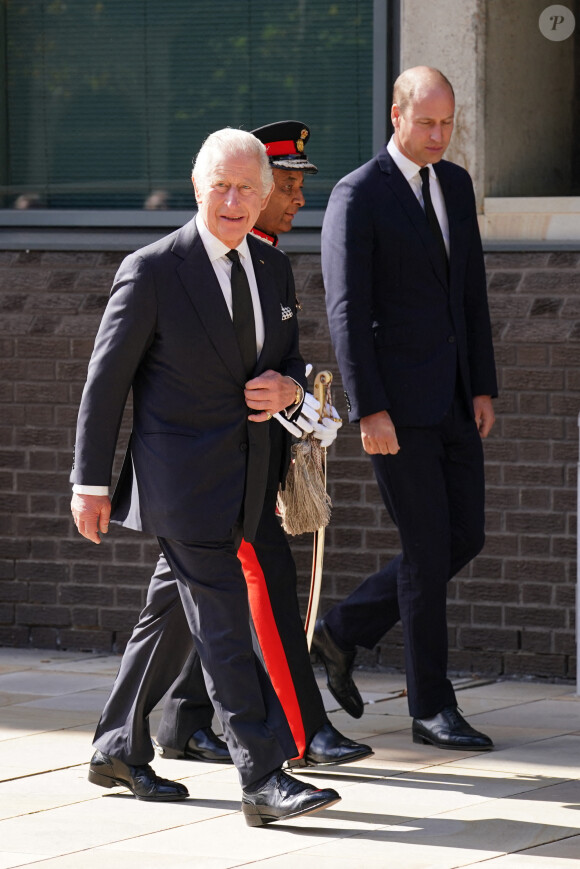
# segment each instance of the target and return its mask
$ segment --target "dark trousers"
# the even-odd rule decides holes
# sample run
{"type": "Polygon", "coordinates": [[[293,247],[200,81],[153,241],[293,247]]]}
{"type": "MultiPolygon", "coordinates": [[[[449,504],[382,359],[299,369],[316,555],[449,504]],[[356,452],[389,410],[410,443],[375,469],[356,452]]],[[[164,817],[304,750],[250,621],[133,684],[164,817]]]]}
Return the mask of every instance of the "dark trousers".
{"type": "Polygon", "coordinates": [[[148,590],[147,600],[125,650],[115,682],[98,724],[93,742],[101,751],[137,766],[150,762],[154,756],[149,727],[149,715],[181,671],[193,646],[193,641],[175,578],[162,555],[159,561],[148,590]]]}
{"type": "MultiPolygon", "coordinates": [[[[302,756],[314,734],[328,721],[312,668],[298,605],[296,568],[287,539],[275,514],[277,487],[277,483],[268,488],[262,515],[254,543],[243,542],[238,552],[247,584],[252,618],[262,657],[289,724],[297,749],[298,756],[302,756]]],[[[211,724],[213,709],[205,688],[203,672],[197,650],[193,648],[182,671],[165,698],[162,717],[157,733],[160,745],[182,749],[194,731],[211,724]]],[[[157,571],[151,582],[162,583],[172,578],[170,573],[157,571]]]]}
{"type": "Polygon", "coordinates": [[[246,786],[280,767],[285,760],[296,755],[296,748],[279,702],[268,678],[252,649],[247,590],[237,553],[239,536],[228,540],[191,543],[160,539],[160,546],[177,582],[158,582],[127,646],[118,676],[98,726],[94,742],[96,747],[131,764],[147,763],[153,756],[147,717],[179,674],[195,641],[204,671],[208,691],[219,718],[242,785],[246,786]],[[184,629],[184,614],[188,628],[184,629]]]}
{"type": "Polygon", "coordinates": [[[396,428],[401,451],[396,455],[372,456],[373,468],[385,505],[399,532],[402,552],[360,585],[342,602],[332,608],[325,618],[333,636],[346,647],[362,646],[371,649],[400,618],[403,630],[409,711],[414,718],[432,717],[446,706],[455,704],[455,695],[447,674],[448,642],[447,638],[446,595],[447,582],[481,550],[484,542],[484,481],[482,444],[473,418],[468,415],[462,402],[456,398],[450,410],[439,425],[427,428],[396,428]]]}

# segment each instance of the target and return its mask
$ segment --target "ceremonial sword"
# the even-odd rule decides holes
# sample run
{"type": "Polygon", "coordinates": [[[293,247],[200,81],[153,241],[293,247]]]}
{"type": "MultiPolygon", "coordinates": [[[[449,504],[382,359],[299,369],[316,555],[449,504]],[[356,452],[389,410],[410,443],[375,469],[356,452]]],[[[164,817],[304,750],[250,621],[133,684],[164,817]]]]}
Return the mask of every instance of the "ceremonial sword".
{"type": "MultiPolygon", "coordinates": [[[[313,547],[313,557],[309,598],[305,622],[305,628],[308,648],[310,651],[319,606],[322,580],[325,537],[325,527],[321,526],[314,532],[313,547]]],[[[314,397],[320,402],[320,412],[319,419],[332,416],[332,404],[330,392],[330,388],[332,381],[332,373],[326,370],[319,373],[315,378],[313,391],[314,397]]],[[[327,447],[321,447],[321,458],[324,488],[327,489],[327,447]]]]}

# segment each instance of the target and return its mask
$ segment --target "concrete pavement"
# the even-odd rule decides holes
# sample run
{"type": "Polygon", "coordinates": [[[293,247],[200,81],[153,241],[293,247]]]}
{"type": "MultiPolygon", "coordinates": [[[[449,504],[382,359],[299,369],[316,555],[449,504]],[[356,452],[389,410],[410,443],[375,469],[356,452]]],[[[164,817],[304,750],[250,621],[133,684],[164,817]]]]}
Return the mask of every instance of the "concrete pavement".
{"type": "Polygon", "coordinates": [[[357,722],[339,710],[328,693],[323,691],[333,724],[348,735],[373,745],[375,756],[357,764],[304,774],[305,779],[340,790],[342,802],[319,814],[258,829],[247,828],[240,811],[240,789],[234,767],[156,759],[153,766],[160,775],[185,782],[192,798],[182,803],[159,804],[138,802],[125,789],[102,790],[86,780],[92,734],[119,664],[119,657],[65,652],[0,649],[0,869],[22,866],[50,869],[150,869],[161,866],[203,869],[249,866],[271,869],[447,869],[485,865],[486,869],[578,869],[580,862],[580,701],[572,685],[466,679],[456,680],[460,705],[471,724],[492,736],[497,750],[487,753],[445,751],[412,744],[402,676],[362,672],[355,675],[367,705],[364,716],[357,722]]]}

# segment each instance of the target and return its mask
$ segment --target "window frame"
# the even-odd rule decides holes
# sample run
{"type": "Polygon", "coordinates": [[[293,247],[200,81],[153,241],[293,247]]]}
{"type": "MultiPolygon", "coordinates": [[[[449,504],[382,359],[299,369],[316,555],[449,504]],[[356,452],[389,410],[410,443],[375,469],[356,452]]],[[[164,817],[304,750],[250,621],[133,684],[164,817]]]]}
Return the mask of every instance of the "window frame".
{"type": "MultiPolygon", "coordinates": [[[[0,207],[0,249],[126,250],[154,240],[187,222],[196,211],[192,189],[192,210],[147,211],[142,209],[43,209],[18,210],[0,207]]],[[[388,124],[387,110],[389,93],[398,70],[394,67],[394,46],[398,44],[399,0],[373,0],[372,146],[374,153],[384,143],[388,124]],[[394,27],[397,31],[396,40],[393,35],[394,27]]],[[[295,216],[294,231],[284,239],[284,249],[308,252],[320,251],[320,233],[324,210],[306,206],[295,216]]],[[[0,87],[4,86],[6,75],[6,60],[3,40],[0,49],[0,87]]],[[[5,117],[0,119],[0,148],[6,137],[7,123],[5,117]]],[[[5,7],[2,3],[3,24],[5,29],[5,7]]]]}

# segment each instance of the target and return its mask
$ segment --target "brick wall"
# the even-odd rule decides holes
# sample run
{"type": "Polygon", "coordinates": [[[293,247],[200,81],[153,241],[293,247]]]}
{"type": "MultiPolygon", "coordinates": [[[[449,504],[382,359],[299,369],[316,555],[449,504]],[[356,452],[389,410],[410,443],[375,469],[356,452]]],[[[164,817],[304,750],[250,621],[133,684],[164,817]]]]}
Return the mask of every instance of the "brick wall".
{"type": "MultiPolygon", "coordinates": [[[[575,570],[577,415],[580,408],[580,253],[488,253],[489,290],[501,392],[496,405],[497,425],[485,446],[487,474],[487,543],[482,555],[449,585],[451,667],[453,671],[566,678],[575,676],[575,570]]],[[[0,252],[0,645],[99,650],[121,649],[140,609],[157,552],[155,540],[114,527],[103,545],[93,546],[76,535],[69,515],[69,477],[76,413],[93,339],[120,253],[0,252]]],[[[356,427],[345,425],[329,459],[329,485],[334,504],[333,521],[327,533],[323,609],[346,593],[397,550],[397,536],[382,507],[367,459],[361,452],[356,427]]],[[[319,256],[292,256],[302,311],[300,317],[304,359],[336,371],[326,325],[319,256]]],[[[401,634],[397,628],[372,652],[360,657],[367,665],[402,666],[401,634]]],[[[299,568],[301,595],[305,598],[311,563],[311,540],[297,537],[291,541],[299,568]]],[[[346,415],[338,382],[334,404],[346,415]]]]}

